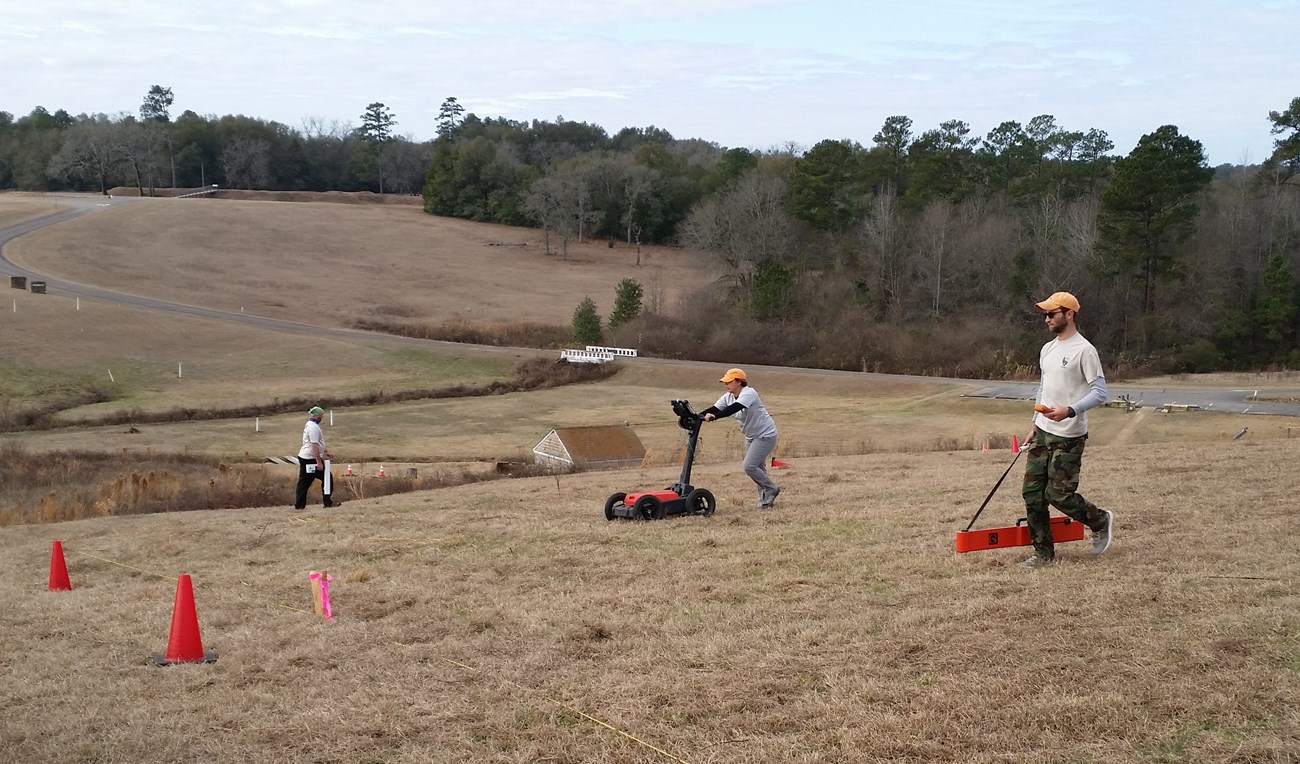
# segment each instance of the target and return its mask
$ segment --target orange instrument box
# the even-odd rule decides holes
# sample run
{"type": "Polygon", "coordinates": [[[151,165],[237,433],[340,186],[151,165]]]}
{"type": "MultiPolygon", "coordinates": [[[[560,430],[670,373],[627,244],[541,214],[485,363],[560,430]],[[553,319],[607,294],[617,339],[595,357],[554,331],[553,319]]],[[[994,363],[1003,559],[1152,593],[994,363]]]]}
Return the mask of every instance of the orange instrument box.
{"type": "MultiPolygon", "coordinates": [[[[956,536],[956,551],[960,553],[992,549],[1032,545],[1030,531],[1023,517],[1015,526],[966,531],[959,531],[956,536]]],[[[1085,533],[1085,525],[1066,516],[1052,516],[1050,522],[1054,543],[1083,540],[1085,533]]]]}

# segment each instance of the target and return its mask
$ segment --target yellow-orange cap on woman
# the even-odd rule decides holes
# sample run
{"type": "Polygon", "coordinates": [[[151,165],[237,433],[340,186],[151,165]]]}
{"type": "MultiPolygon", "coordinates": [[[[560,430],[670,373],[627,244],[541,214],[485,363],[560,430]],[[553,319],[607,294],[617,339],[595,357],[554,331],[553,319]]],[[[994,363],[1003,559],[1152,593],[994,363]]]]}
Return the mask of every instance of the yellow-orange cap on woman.
{"type": "Polygon", "coordinates": [[[730,368],[719,381],[723,383],[728,383],[732,381],[739,380],[743,381],[747,379],[746,374],[742,369],[736,368],[730,368]]]}

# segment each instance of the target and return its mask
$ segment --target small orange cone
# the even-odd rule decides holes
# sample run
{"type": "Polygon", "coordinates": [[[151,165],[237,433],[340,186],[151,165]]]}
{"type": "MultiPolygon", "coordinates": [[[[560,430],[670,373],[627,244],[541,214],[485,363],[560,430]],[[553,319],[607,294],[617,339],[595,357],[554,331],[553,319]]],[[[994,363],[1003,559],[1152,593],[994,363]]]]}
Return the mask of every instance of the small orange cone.
{"type": "Polygon", "coordinates": [[[785,467],[790,467],[789,463],[783,461],[775,458],[772,458],[772,467],[776,468],[785,467]]]}
{"type": "Polygon", "coordinates": [[[66,565],[61,541],[54,540],[52,546],[48,587],[49,591],[68,591],[72,589],[66,565]]]}
{"type": "Polygon", "coordinates": [[[383,465],[381,465],[377,474],[377,477],[386,477],[383,465]]]}
{"type": "Polygon", "coordinates": [[[165,655],[153,655],[153,661],[156,665],[165,666],[176,663],[213,662],[217,660],[215,653],[204,652],[200,635],[190,574],[181,574],[178,580],[174,603],[172,620],[167,648],[165,655]]]}
{"type": "Polygon", "coordinates": [[[345,475],[348,476],[353,476],[354,472],[353,474],[352,466],[349,464],[346,471],[345,475]]]}
{"type": "Polygon", "coordinates": [[[1017,435],[1013,434],[1012,439],[1012,447],[1011,449],[1013,453],[1018,453],[1020,446],[1017,435]]]}

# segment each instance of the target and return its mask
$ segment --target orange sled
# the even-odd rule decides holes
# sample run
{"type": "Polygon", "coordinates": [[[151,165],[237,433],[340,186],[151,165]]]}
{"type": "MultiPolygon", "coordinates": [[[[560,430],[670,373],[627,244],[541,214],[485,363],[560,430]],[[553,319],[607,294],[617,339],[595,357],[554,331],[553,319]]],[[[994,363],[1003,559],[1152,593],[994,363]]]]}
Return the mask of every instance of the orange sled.
{"type": "MultiPolygon", "coordinates": [[[[1032,541],[1026,521],[1023,517],[1015,526],[963,531],[956,532],[956,551],[960,553],[992,549],[1031,545],[1032,541]]],[[[1053,516],[1050,521],[1054,543],[1083,540],[1085,533],[1085,525],[1066,516],[1053,516]]]]}

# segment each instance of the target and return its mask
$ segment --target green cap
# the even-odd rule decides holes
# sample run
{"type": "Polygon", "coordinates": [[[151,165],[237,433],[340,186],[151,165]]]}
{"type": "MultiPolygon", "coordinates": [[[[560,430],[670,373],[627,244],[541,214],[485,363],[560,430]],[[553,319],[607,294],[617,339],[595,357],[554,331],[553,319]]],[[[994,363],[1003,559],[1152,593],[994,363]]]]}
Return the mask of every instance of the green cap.
{"type": "Polygon", "coordinates": [[[313,406],[309,411],[309,415],[314,416],[318,415],[322,415],[325,413],[324,409],[318,406],[313,406]]]}

